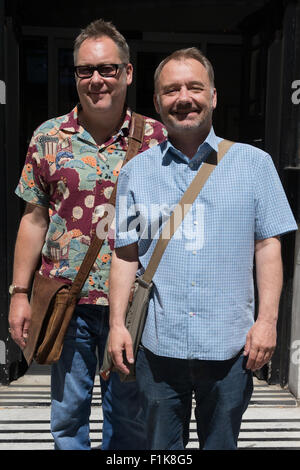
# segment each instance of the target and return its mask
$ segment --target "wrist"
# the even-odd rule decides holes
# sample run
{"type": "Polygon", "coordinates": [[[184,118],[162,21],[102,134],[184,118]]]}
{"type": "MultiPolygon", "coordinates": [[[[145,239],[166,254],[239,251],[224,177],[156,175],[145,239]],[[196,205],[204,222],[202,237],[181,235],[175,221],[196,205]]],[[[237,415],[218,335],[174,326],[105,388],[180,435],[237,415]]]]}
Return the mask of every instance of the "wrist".
{"type": "Polygon", "coordinates": [[[256,321],[260,323],[263,323],[270,326],[276,326],[278,317],[278,313],[276,312],[275,312],[272,314],[271,315],[269,311],[268,314],[259,313],[256,321]]]}
{"type": "Polygon", "coordinates": [[[10,297],[10,305],[13,306],[28,304],[29,304],[29,299],[27,294],[23,293],[16,293],[10,297]]]}
{"type": "Polygon", "coordinates": [[[117,320],[111,320],[110,323],[110,329],[113,330],[123,329],[125,326],[125,324],[124,319],[119,319],[117,320]]]}
{"type": "Polygon", "coordinates": [[[24,294],[22,295],[28,295],[30,290],[29,287],[27,287],[19,283],[12,283],[9,287],[9,294],[12,296],[19,294],[18,295],[24,294]]]}

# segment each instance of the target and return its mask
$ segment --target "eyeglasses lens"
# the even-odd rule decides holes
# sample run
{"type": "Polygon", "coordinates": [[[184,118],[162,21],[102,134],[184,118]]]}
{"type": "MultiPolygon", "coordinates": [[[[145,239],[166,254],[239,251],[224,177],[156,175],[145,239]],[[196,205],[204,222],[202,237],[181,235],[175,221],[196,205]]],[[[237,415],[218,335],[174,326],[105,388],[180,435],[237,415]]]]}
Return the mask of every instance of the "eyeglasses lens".
{"type": "Polygon", "coordinates": [[[75,67],[75,69],[76,73],[79,78],[91,78],[95,70],[103,77],[112,77],[116,76],[118,69],[125,65],[123,64],[102,64],[104,65],[94,66],[79,66],[75,67]]]}

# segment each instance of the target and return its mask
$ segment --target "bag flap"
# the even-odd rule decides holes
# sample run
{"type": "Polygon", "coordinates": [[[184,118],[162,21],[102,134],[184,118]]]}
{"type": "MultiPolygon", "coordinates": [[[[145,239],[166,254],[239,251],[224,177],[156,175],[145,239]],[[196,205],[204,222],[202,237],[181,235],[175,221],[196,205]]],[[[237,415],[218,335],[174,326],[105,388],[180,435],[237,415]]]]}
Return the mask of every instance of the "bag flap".
{"type": "Polygon", "coordinates": [[[43,277],[38,271],[35,274],[31,295],[30,303],[31,307],[31,317],[28,340],[26,346],[23,351],[23,354],[29,366],[31,362],[32,362],[41,329],[52,299],[60,289],[67,288],[69,287],[64,283],[50,278],[43,277]]]}

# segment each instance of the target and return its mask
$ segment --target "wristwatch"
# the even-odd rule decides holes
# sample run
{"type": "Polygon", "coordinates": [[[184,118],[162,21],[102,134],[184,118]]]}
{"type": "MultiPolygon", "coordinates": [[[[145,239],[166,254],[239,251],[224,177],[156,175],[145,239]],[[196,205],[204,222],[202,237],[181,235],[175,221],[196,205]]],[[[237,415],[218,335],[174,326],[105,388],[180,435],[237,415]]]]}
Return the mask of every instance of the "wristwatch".
{"type": "Polygon", "coordinates": [[[12,284],[12,285],[9,286],[9,293],[11,296],[15,294],[16,293],[29,293],[29,289],[27,288],[17,286],[12,284]]]}

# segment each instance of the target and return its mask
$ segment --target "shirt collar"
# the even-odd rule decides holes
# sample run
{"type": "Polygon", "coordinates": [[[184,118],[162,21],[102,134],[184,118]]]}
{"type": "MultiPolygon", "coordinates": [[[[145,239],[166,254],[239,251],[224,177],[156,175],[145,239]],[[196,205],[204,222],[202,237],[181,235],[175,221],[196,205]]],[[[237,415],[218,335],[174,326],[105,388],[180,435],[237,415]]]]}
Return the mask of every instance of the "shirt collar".
{"type": "MultiPolygon", "coordinates": [[[[90,136],[88,132],[80,125],[78,117],[79,112],[81,108],[81,104],[79,102],[73,109],[72,111],[65,116],[59,127],[60,130],[73,134],[79,134],[81,138],[86,140],[90,140],[90,136]]],[[[103,145],[106,146],[110,144],[118,138],[119,136],[124,137],[128,137],[132,113],[129,107],[126,107],[125,117],[122,124],[120,128],[115,135],[111,137],[108,142],[103,145]]]]}
{"type": "Polygon", "coordinates": [[[204,142],[199,146],[196,153],[192,159],[189,158],[185,155],[179,150],[175,148],[169,140],[165,141],[162,145],[163,145],[162,150],[163,158],[174,158],[174,155],[178,157],[182,160],[187,163],[192,167],[197,167],[208,157],[209,153],[213,150],[218,151],[218,144],[221,139],[217,137],[214,131],[213,127],[211,127],[210,131],[204,142]]]}
{"type": "Polygon", "coordinates": [[[80,108],[80,104],[77,104],[73,109],[71,112],[64,116],[64,118],[59,127],[60,130],[69,132],[74,134],[77,133],[81,133],[85,130],[79,125],[78,115],[80,108]]]}

